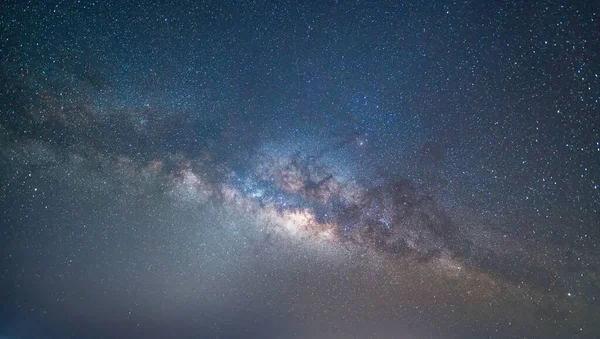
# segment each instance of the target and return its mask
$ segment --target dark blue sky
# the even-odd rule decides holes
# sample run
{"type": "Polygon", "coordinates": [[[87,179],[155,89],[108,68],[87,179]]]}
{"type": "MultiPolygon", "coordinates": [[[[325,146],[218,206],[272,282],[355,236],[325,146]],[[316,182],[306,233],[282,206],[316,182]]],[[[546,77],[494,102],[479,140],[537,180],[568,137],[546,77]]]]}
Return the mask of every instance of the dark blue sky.
{"type": "Polygon", "coordinates": [[[598,283],[600,222],[600,8],[592,1],[571,2],[437,1],[202,2],[186,1],[6,1],[0,4],[0,239],[0,335],[24,337],[129,337],[133,336],[303,338],[357,337],[362,338],[597,337],[599,333],[598,283]]]}

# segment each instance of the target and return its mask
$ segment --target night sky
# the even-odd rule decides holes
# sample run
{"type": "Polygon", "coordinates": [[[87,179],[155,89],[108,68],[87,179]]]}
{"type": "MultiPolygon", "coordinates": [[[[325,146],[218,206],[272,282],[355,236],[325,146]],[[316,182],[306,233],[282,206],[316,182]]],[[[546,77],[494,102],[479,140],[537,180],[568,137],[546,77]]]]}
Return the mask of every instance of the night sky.
{"type": "Polygon", "coordinates": [[[0,338],[600,338],[600,6],[593,1],[213,1],[6,1],[0,2],[0,338]]]}

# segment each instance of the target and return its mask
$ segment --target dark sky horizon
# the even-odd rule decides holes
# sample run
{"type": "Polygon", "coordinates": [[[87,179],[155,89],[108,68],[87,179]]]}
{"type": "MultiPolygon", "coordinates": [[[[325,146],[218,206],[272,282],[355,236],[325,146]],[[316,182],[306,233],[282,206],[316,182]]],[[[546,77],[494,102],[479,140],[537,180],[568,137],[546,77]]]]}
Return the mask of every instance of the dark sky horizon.
{"type": "Polygon", "coordinates": [[[600,226],[600,10],[594,2],[385,1],[253,2],[135,1],[4,1],[0,7],[0,338],[593,338],[600,337],[600,226]]]}

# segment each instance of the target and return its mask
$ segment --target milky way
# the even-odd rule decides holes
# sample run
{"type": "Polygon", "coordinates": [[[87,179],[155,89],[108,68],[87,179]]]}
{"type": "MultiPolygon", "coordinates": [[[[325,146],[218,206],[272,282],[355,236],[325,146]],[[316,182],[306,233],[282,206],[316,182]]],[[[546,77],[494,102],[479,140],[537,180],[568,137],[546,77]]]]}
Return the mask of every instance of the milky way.
{"type": "Polygon", "coordinates": [[[322,1],[304,4],[293,2],[123,2],[5,1],[0,6],[0,338],[600,338],[600,252],[600,127],[599,11],[590,3],[381,2],[322,1]]]}

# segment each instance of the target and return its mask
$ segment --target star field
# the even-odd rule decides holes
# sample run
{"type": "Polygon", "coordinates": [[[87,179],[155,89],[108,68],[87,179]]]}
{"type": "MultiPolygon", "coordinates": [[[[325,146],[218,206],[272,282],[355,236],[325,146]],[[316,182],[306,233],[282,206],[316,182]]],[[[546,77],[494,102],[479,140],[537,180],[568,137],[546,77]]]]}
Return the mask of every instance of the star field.
{"type": "Polygon", "coordinates": [[[411,2],[361,1],[276,2],[110,1],[6,1],[0,5],[0,338],[595,338],[600,336],[600,251],[600,34],[598,5],[588,1],[564,3],[547,0],[535,3],[456,1],[411,2]]]}

